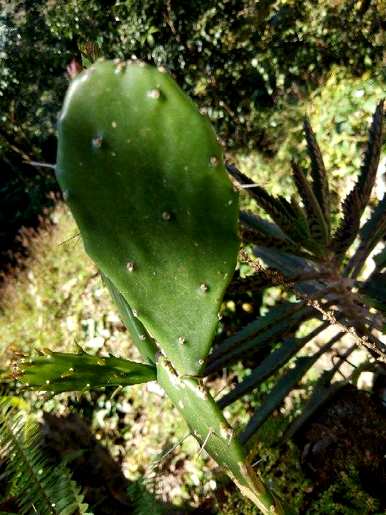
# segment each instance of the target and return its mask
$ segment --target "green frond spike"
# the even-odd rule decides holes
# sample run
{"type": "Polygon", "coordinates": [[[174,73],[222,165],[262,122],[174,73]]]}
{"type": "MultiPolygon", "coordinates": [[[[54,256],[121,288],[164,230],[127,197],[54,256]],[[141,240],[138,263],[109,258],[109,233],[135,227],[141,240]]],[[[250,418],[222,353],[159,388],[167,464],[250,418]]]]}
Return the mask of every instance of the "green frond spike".
{"type": "Polygon", "coordinates": [[[79,227],[86,250],[101,272],[108,277],[157,344],[181,374],[199,375],[202,370],[213,340],[218,322],[217,316],[225,290],[235,270],[239,248],[238,229],[238,195],[233,188],[223,162],[223,153],[209,122],[169,75],[163,70],[142,63],[105,61],[96,63],[76,77],[69,87],[58,124],[58,153],[56,171],[60,186],[79,227]]]}
{"type": "Polygon", "coordinates": [[[303,172],[298,165],[298,164],[293,161],[291,163],[295,185],[303,202],[305,210],[307,214],[307,220],[311,237],[316,243],[316,245],[322,252],[327,244],[329,239],[329,232],[327,224],[320,206],[311,186],[307,180],[303,172]]]}
{"type": "Polygon", "coordinates": [[[215,461],[221,465],[237,485],[242,493],[250,499],[259,507],[263,514],[282,514],[286,513],[278,498],[265,486],[260,478],[248,462],[245,454],[234,432],[201,380],[191,377],[179,377],[166,359],[161,357],[157,363],[158,381],[183,417],[200,445],[215,461]]]}
{"type": "Polygon", "coordinates": [[[329,325],[328,322],[324,322],[306,336],[302,338],[297,338],[285,339],[280,347],[274,350],[248,375],[242,381],[237,384],[235,388],[221,398],[218,402],[219,407],[223,409],[253,390],[283,366],[302,348],[329,325]]]}
{"type": "Polygon", "coordinates": [[[308,119],[306,118],[303,125],[306,139],[308,152],[311,162],[311,172],[313,192],[323,213],[325,222],[328,228],[328,232],[330,232],[330,202],[329,187],[326,170],[321,152],[314,132],[308,119]]]}
{"type": "Polygon", "coordinates": [[[375,182],[383,142],[382,138],[384,109],[384,102],[382,99],[378,104],[374,113],[372,123],[369,130],[368,142],[361,167],[360,174],[355,189],[357,190],[360,203],[361,212],[367,206],[373,186],[375,182]]]}
{"type": "Polygon", "coordinates": [[[349,247],[351,246],[359,232],[360,226],[360,219],[361,213],[360,202],[357,190],[355,188],[345,199],[342,206],[343,217],[336,231],[330,244],[330,248],[335,254],[339,260],[341,260],[349,247]]]}
{"type": "Polygon", "coordinates": [[[358,275],[369,255],[375,247],[386,235],[386,193],[382,200],[377,205],[373,211],[369,219],[360,230],[359,236],[360,238],[360,243],[359,247],[351,259],[347,268],[347,272],[350,273],[354,278],[358,275]]]}
{"type": "Polygon", "coordinates": [[[268,313],[247,325],[235,334],[227,338],[217,346],[209,357],[205,371],[205,375],[209,375],[218,371],[232,363],[237,362],[248,354],[252,353],[269,346],[276,340],[281,338],[284,334],[298,326],[312,312],[311,308],[305,306],[301,303],[287,303],[273,307],[268,313]]]}
{"type": "Polygon", "coordinates": [[[124,386],[138,384],[151,381],[156,379],[156,371],[154,366],[135,362],[111,356],[107,357],[93,356],[83,352],[78,354],[50,352],[46,355],[19,364],[21,369],[19,380],[29,388],[57,393],[68,391],[81,391],[110,386],[124,386]]]}
{"type": "Polygon", "coordinates": [[[83,496],[76,484],[71,478],[70,473],[64,465],[54,466],[50,463],[41,446],[40,428],[37,422],[24,411],[13,407],[9,399],[2,398],[0,402],[0,447],[2,456],[6,457],[6,475],[12,484],[12,491],[18,505],[20,514],[27,515],[34,513],[49,515],[93,515],[87,511],[88,506],[84,503],[83,496]]]}
{"type": "Polygon", "coordinates": [[[306,214],[304,210],[300,205],[295,196],[296,195],[293,195],[290,202],[294,215],[297,220],[299,226],[301,226],[304,232],[307,236],[311,236],[307,220],[306,214]]]}
{"type": "Polygon", "coordinates": [[[312,257],[307,252],[303,251],[301,246],[295,243],[291,240],[287,238],[283,239],[272,236],[261,231],[255,229],[245,228],[241,227],[241,238],[244,243],[247,243],[270,248],[272,247],[283,251],[306,257],[312,257]]]}
{"type": "Polygon", "coordinates": [[[227,170],[236,181],[241,185],[246,185],[250,187],[246,190],[248,193],[262,209],[266,212],[285,235],[291,239],[299,242],[306,247],[308,240],[308,234],[304,234],[304,228],[298,222],[296,215],[297,215],[290,203],[283,196],[274,197],[261,187],[255,184],[251,179],[241,172],[233,165],[227,164],[227,170]]]}
{"type": "Polygon", "coordinates": [[[375,111],[369,133],[368,143],[361,168],[359,177],[354,187],[344,201],[342,207],[343,217],[331,243],[331,249],[336,253],[338,258],[341,259],[358,234],[360,226],[360,220],[364,210],[368,203],[375,180],[382,146],[383,115],[384,111],[384,103],[382,100],[378,105],[375,111]]]}

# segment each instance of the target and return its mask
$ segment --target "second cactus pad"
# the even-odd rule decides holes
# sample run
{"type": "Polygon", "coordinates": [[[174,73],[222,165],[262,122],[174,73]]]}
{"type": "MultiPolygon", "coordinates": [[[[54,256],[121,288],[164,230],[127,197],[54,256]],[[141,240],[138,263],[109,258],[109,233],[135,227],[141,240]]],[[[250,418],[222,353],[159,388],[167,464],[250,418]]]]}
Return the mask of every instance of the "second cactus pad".
{"type": "Polygon", "coordinates": [[[62,190],[79,226],[86,250],[101,271],[115,286],[179,373],[194,376],[201,372],[215,332],[219,307],[226,287],[234,271],[239,245],[237,234],[238,199],[224,168],[221,148],[209,123],[168,74],[161,70],[139,63],[115,63],[107,61],[97,63],[79,75],[70,85],[59,122],[59,138],[57,176],[62,190]]]}

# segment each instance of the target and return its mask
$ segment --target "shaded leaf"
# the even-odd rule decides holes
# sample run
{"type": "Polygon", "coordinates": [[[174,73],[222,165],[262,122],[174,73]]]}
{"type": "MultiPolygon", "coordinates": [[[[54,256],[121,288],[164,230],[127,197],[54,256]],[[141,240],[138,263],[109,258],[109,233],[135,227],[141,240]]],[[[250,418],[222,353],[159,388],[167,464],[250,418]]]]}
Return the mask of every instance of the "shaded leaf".
{"type": "Polygon", "coordinates": [[[315,361],[312,357],[301,357],[296,360],[296,365],[285,374],[277,383],[266,397],[250,419],[242,433],[240,435],[240,440],[244,445],[253,437],[256,432],[267,419],[281,404],[290,391],[296,386],[315,361]]]}
{"type": "Polygon", "coordinates": [[[341,260],[348,249],[354,241],[359,231],[361,213],[358,192],[354,189],[346,198],[342,206],[343,218],[335,233],[330,246],[331,250],[335,253],[338,259],[341,260]]]}
{"type": "Polygon", "coordinates": [[[335,336],[316,352],[311,356],[303,356],[296,359],[295,365],[284,374],[264,399],[262,403],[257,409],[250,419],[240,436],[240,441],[244,444],[252,438],[260,427],[267,419],[281,404],[290,391],[296,386],[307,372],[319,358],[337,342],[345,334],[339,331],[335,336]]]}
{"type": "Polygon", "coordinates": [[[386,314],[386,272],[381,272],[372,275],[370,279],[364,283],[361,284],[359,291],[367,300],[370,305],[386,314]]]}

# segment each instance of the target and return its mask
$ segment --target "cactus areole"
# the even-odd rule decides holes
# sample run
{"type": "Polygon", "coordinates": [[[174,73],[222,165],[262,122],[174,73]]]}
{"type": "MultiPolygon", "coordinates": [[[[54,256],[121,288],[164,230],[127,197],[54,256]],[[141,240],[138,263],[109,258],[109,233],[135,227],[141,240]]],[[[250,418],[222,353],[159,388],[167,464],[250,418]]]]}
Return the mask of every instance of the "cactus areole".
{"type": "Polygon", "coordinates": [[[59,145],[56,171],[59,183],[79,227],[87,253],[119,292],[178,373],[182,375],[200,375],[215,332],[220,304],[235,267],[239,245],[237,233],[238,198],[226,173],[221,150],[210,124],[165,71],[140,63],[120,63],[102,60],[73,79],[67,93],[59,122],[59,145]]]}

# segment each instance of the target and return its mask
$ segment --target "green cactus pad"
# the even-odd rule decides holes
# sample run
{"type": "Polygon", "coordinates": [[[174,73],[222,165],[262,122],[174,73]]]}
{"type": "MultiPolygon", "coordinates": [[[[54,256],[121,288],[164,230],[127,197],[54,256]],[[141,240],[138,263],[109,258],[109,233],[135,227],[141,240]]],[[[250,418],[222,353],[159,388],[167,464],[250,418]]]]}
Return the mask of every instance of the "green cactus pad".
{"type": "Polygon", "coordinates": [[[78,354],[47,351],[47,355],[39,357],[21,364],[21,373],[19,380],[26,386],[32,389],[50,391],[56,393],[67,391],[78,391],[94,389],[109,386],[124,386],[138,384],[157,379],[155,367],[111,356],[105,357],[90,355],[81,350],[78,354]]]}
{"type": "Polygon", "coordinates": [[[238,199],[227,176],[220,147],[211,126],[190,100],[164,71],[139,63],[98,62],[78,76],[70,85],[59,122],[59,139],[57,173],[59,183],[81,231],[86,250],[103,274],[109,278],[179,373],[196,376],[202,371],[216,327],[218,310],[225,290],[235,267],[239,244],[237,235],[238,199]]]}
{"type": "Polygon", "coordinates": [[[235,434],[212,397],[199,379],[190,377],[183,378],[179,377],[165,358],[160,357],[157,364],[157,379],[160,384],[181,414],[187,423],[193,435],[213,459],[225,469],[228,474],[238,486],[241,492],[255,503],[263,513],[280,514],[284,512],[279,500],[268,490],[254,470],[247,461],[245,454],[235,434]]]}
{"type": "Polygon", "coordinates": [[[122,321],[130,333],[133,342],[140,352],[142,356],[146,359],[148,363],[153,364],[156,362],[156,358],[157,348],[153,339],[149,335],[139,320],[134,317],[132,311],[124,298],[109,279],[102,274],[103,281],[107,287],[117,307],[122,320],[122,321]]]}

